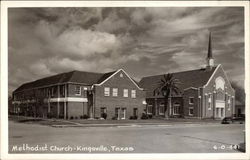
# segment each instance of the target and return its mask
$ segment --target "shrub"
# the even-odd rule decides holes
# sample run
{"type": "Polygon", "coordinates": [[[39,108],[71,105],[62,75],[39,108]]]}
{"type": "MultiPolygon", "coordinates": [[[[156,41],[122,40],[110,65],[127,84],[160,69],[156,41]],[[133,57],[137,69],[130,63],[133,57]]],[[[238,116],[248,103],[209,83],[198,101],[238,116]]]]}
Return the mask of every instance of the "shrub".
{"type": "Polygon", "coordinates": [[[112,117],[112,120],[117,120],[117,117],[112,117]]]}
{"type": "Polygon", "coordinates": [[[152,119],[152,115],[148,115],[148,118],[151,119],[152,119]]]}
{"type": "Polygon", "coordinates": [[[130,116],[130,118],[128,119],[135,120],[139,117],[135,116],[130,116]]]}
{"type": "Polygon", "coordinates": [[[78,116],[75,116],[75,119],[78,119],[78,116]]]}
{"type": "Polygon", "coordinates": [[[73,117],[72,115],[70,118],[71,120],[75,118],[73,117]]]}
{"type": "Polygon", "coordinates": [[[141,119],[148,119],[148,115],[144,113],[143,113],[141,117],[141,119]]]}
{"type": "Polygon", "coordinates": [[[64,117],[64,115],[59,115],[59,119],[63,119],[64,117]]]}
{"type": "Polygon", "coordinates": [[[84,116],[83,114],[83,119],[88,119],[89,117],[89,116],[85,114],[84,116]]]}
{"type": "Polygon", "coordinates": [[[52,118],[52,114],[50,113],[48,113],[47,116],[48,119],[52,118]]]}
{"type": "Polygon", "coordinates": [[[102,113],[101,117],[105,119],[107,118],[107,113],[102,113]]]}

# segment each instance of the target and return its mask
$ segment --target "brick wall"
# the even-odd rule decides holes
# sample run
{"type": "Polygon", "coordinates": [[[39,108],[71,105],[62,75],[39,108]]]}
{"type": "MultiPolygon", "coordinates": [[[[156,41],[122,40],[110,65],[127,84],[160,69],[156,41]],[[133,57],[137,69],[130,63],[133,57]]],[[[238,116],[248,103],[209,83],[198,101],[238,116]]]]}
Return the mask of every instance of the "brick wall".
{"type": "Polygon", "coordinates": [[[144,98],[145,94],[144,91],[138,89],[138,88],[126,75],[122,70],[115,75],[103,84],[100,86],[96,86],[95,89],[94,99],[95,113],[95,117],[100,117],[101,112],[100,111],[102,107],[106,107],[107,109],[107,119],[110,119],[115,116],[115,108],[126,108],[126,119],[130,119],[128,118],[133,115],[133,108],[138,108],[138,117],[141,117],[142,112],[145,107],[146,106],[141,103],[146,99],[144,98]],[[105,96],[104,94],[104,90],[105,86],[110,88],[110,96],[105,96]],[[111,94],[113,93],[113,88],[118,88],[118,95],[119,96],[115,97],[111,94]],[[123,89],[128,89],[128,97],[123,97],[123,89]],[[136,90],[136,98],[131,98],[131,90],[136,90]],[[123,77],[119,77],[122,73],[123,77]]]}
{"type": "Polygon", "coordinates": [[[235,92],[226,76],[226,75],[221,66],[219,66],[213,77],[210,81],[208,85],[203,89],[202,95],[203,102],[202,100],[203,108],[203,117],[207,117],[208,118],[212,117],[215,113],[214,107],[215,105],[216,95],[213,91],[217,91],[215,87],[215,82],[216,78],[221,77],[224,79],[225,83],[225,90],[221,92],[223,92],[226,96],[225,103],[226,104],[225,111],[225,116],[230,116],[233,114],[234,106],[235,96],[235,92]],[[212,94],[212,108],[213,109],[209,110],[208,103],[208,98],[206,98],[205,94],[212,94]],[[231,99],[231,104],[233,101],[233,103],[230,107],[228,104],[228,99],[231,98],[234,96],[234,100],[232,101],[231,99]]]}
{"type": "Polygon", "coordinates": [[[198,117],[199,115],[199,110],[198,105],[199,101],[198,96],[198,90],[196,89],[191,89],[193,88],[186,90],[185,89],[183,96],[183,113],[185,117],[198,117]],[[189,108],[193,108],[193,115],[190,115],[189,112],[189,108]],[[191,97],[193,97],[193,104],[192,104],[189,102],[191,97]]]}

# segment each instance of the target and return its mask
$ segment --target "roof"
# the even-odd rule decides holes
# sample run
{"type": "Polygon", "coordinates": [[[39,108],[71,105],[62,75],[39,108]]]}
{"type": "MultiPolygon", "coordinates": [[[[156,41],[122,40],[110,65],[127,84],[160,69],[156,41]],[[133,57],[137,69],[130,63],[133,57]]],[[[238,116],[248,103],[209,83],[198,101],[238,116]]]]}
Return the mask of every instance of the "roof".
{"type": "Polygon", "coordinates": [[[100,83],[116,72],[116,71],[105,73],[96,73],[92,72],[76,71],[77,70],[69,72],[59,74],[44,78],[34,81],[23,84],[14,91],[15,92],[21,91],[29,89],[41,87],[46,86],[59,84],[64,83],[70,83],[68,82],[75,83],[79,83],[89,85],[97,84],[100,83]]]}
{"type": "MultiPolygon", "coordinates": [[[[181,92],[183,92],[185,88],[186,89],[191,87],[195,87],[196,88],[204,86],[212,75],[216,68],[217,67],[213,67],[209,70],[205,69],[200,69],[185,71],[172,73],[174,79],[178,79],[180,82],[179,86],[178,86],[181,92]]],[[[153,76],[143,77],[139,83],[140,87],[144,88],[146,91],[146,97],[153,97],[153,93],[156,88],[158,88],[159,84],[161,80],[164,76],[164,74],[160,75],[157,75],[153,76]]]]}

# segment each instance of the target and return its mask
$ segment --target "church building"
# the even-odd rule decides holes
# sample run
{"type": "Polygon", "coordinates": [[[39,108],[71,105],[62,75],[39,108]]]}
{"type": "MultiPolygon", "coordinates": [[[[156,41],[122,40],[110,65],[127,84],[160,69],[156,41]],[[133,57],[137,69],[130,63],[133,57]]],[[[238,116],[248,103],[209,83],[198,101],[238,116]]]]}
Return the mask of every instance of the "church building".
{"type": "MultiPolygon", "coordinates": [[[[211,32],[209,36],[207,59],[206,57],[207,64],[205,68],[198,69],[172,73],[174,79],[178,79],[181,83],[178,85],[179,91],[180,90],[178,94],[172,93],[169,98],[170,104],[166,110],[169,117],[181,117],[198,118],[202,119],[207,118],[220,119],[224,117],[230,116],[235,113],[235,92],[231,85],[229,80],[221,64],[217,65],[214,65],[214,58],[212,53],[211,38],[211,32]]],[[[144,88],[146,92],[146,110],[147,114],[153,117],[161,117],[165,116],[165,97],[161,94],[155,94],[155,89],[159,86],[159,82],[164,78],[164,74],[160,75],[143,77],[139,83],[140,87],[144,88]]]]}

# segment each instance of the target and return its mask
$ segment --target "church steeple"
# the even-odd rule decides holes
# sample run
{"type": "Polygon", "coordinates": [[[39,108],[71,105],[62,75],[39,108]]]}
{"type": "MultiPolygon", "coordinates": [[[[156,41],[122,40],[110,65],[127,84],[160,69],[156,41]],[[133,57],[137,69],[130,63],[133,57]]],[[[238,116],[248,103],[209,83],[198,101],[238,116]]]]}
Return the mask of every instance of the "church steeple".
{"type": "Polygon", "coordinates": [[[206,57],[207,63],[207,67],[210,68],[214,66],[214,61],[212,53],[212,46],[211,35],[211,31],[209,34],[208,50],[207,59],[206,57]]]}

